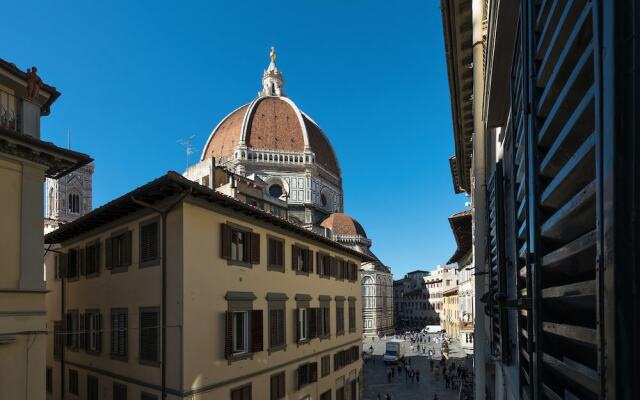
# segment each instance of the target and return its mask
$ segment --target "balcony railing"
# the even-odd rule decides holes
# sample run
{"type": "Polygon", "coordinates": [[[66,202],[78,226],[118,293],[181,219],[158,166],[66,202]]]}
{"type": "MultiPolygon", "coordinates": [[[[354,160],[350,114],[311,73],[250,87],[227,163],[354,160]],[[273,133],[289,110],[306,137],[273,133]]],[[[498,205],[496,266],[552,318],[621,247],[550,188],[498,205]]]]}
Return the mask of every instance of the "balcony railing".
{"type": "Polygon", "coordinates": [[[19,131],[20,129],[19,99],[13,95],[0,89],[0,127],[16,131],[19,131]]]}

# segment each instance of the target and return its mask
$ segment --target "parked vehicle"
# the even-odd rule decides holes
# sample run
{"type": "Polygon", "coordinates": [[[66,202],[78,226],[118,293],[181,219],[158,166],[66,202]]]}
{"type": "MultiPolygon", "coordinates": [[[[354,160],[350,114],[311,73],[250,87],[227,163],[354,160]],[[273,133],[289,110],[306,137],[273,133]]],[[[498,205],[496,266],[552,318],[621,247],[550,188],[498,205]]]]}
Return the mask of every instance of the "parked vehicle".
{"type": "Polygon", "coordinates": [[[432,334],[440,333],[442,330],[441,326],[439,325],[427,325],[423,330],[423,332],[427,333],[432,334]]]}
{"type": "Polygon", "coordinates": [[[403,359],[405,354],[406,344],[405,340],[394,339],[386,342],[386,350],[383,359],[385,363],[394,363],[399,361],[403,359]]]}

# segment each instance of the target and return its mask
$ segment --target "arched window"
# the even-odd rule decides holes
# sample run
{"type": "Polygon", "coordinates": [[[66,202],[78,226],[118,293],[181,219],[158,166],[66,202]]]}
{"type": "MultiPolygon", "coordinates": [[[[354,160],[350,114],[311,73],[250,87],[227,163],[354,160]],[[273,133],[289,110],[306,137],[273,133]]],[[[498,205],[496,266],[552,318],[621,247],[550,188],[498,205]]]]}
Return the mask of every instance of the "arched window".
{"type": "Polygon", "coordinates": [[[70,213],[75,214],[79,214],[80,212],[80,198],[79,194],[75,193],[70,193],[68,197],[68,209],[70,213]]]}
{"type": "Polygon", "coordinates": [[[51,218],[54,213],[55,209],[55,198],[54,189],[50,187],[48,194],[47,203],[48,213],[48,217],[50,217],[51,218]]]}

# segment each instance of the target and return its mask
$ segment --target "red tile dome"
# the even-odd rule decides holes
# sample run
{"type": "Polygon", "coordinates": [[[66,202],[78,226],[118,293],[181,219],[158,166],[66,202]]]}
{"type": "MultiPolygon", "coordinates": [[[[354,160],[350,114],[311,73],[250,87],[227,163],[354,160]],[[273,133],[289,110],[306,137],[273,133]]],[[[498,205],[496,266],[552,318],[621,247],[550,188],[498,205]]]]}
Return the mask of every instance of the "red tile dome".
{"type": "Polygon", "coordinates": [[[360,223],[347,214],[341,213],[333,213],[321,223],[321,226],[325,228],[331,229],[333,235],[358,236],[367,237],[364,229],[360,223]]]}
{"type": "Polygon", "coordinates": [[[210,157],[223,158],[233,157],[236,147],[243,142],[249,150],[262,150],[278,152],[296,152],[301,153],[307,150],[315,153],[315,163],[339,178],[341,174],[336,155],[329,141],[318,125],[304,113],[299,110],[293,101],[283,96],[260,96],[250,103],[242,106],[226,116],[213,131],[202,153],[202,160],[210,157]]]}

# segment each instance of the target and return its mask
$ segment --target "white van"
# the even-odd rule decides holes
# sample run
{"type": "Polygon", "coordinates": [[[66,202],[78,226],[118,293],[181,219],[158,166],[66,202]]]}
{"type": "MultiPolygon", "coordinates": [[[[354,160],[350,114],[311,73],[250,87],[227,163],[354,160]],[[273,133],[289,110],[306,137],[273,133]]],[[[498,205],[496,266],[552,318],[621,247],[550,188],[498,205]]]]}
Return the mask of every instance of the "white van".
{"type": "Polygon", "coordinates": [[[386,363],[392,363],[400,361],[404,358],[406,345],[406,341],[397,339],[393,339],[386,343],[386,350],[382,360],[386,363]]]}
{"type": "Polygon", "coordinates": [[[440,325],[427,325],[423,330],[423,332],[430,334],[434,334],[439,333],[443,330],[442,329],[440,325]]]}

